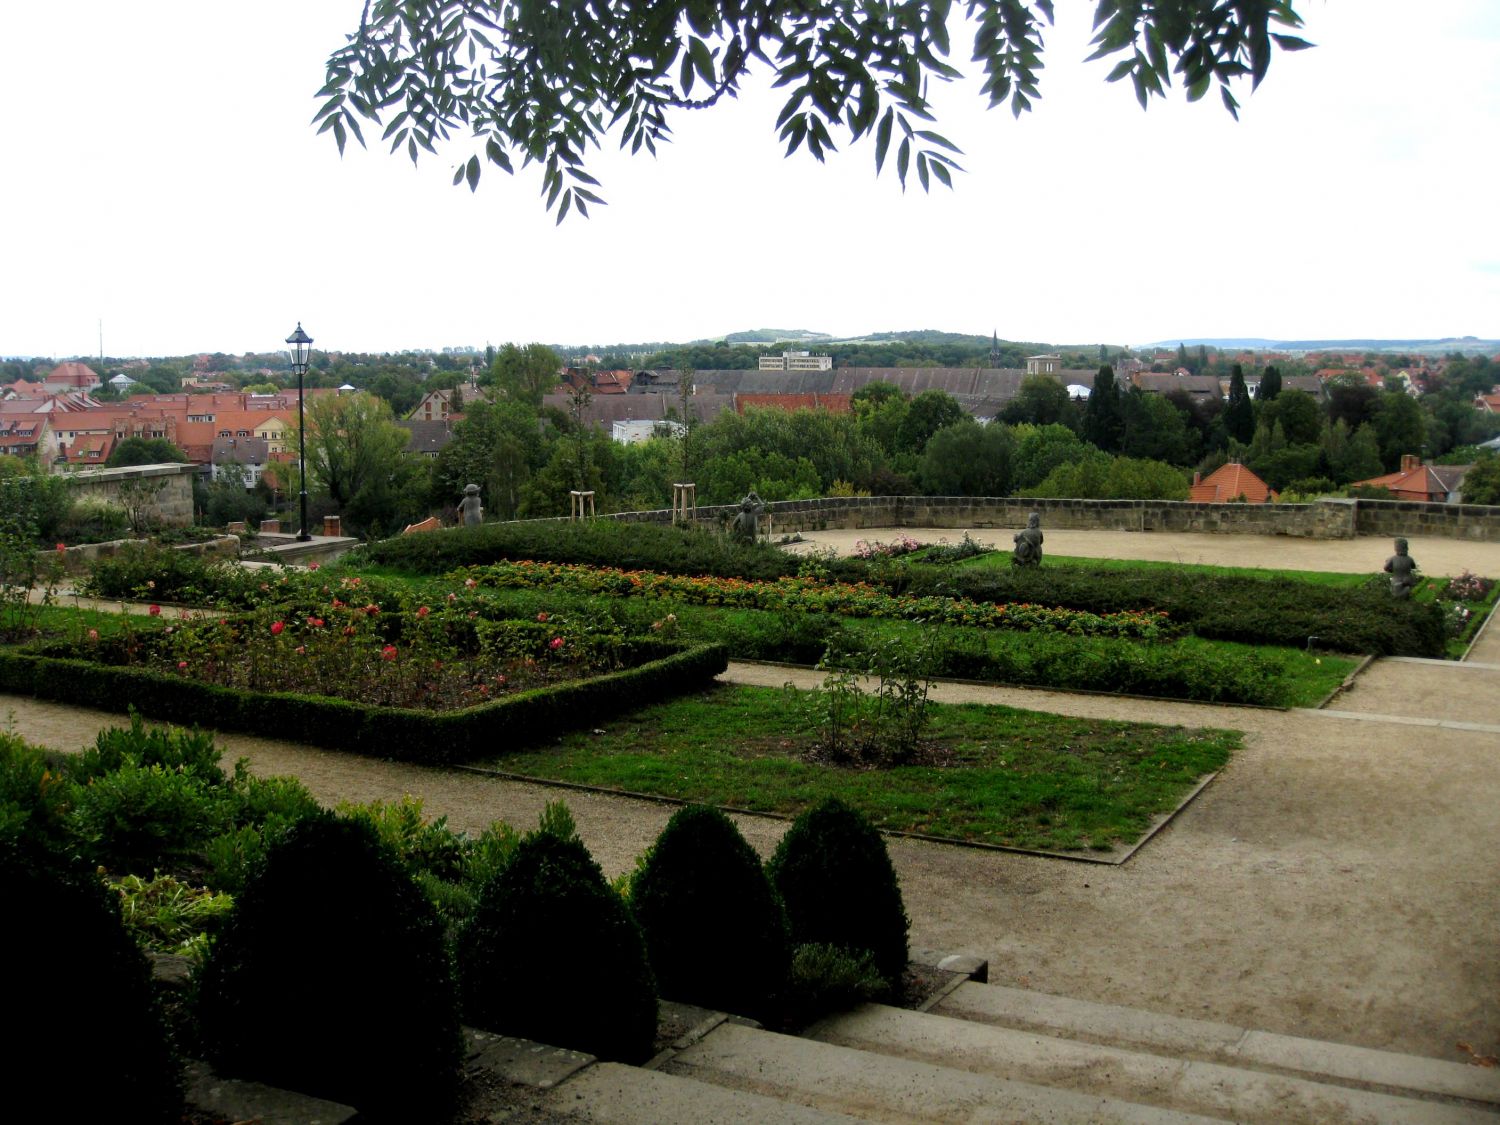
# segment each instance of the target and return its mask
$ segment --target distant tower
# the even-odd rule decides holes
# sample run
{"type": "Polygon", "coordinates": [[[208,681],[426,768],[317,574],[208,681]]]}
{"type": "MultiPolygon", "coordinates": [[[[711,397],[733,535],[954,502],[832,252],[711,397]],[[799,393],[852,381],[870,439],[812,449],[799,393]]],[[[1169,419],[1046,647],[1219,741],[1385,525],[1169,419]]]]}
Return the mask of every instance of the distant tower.
{"type": "Polygon", "coordinates": [[[1001,358],[997,330],[992,333],[992,344],[989,355],[990,368],[999,369],[1001,365],[1001,358]]]}

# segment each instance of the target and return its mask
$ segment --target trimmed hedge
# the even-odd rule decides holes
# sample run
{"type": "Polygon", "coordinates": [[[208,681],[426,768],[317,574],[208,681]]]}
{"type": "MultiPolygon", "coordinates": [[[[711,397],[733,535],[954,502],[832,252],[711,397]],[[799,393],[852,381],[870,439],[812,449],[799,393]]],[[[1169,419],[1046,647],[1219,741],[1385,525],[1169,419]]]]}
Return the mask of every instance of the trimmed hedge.
{"type": "Polygon", "coordinates": [[[1348,653],[1441,657],[1445,651],[1442,615],[1432,604],[1392,599],[1383,579],[1358,589],[1336,588],[1288,579],[1198,575],[1179,580],[1127,571],[1051,565],[1009,570],[960,571],[914,568],[905,583],[906,594],[943,594],[997,603],[1030,602],[1102,613],[1138,609],[1161,609],[1196,635],[1210,639],[1304,648],[1311,636],[1319,647],[1348,653]]]}
{"type": "Polygon", "coordinates": [[[509,696],[484,704],[447,713],[371,706],[331,697],[240,691],[134,667],[104,665],[72,656],[72,645],[46,645],[31,650],[0,650],[0,690],[117,712],[127,702],[145,715],[175,720],[185,715],[211,717],[213,728],[287,738],[378,757],[434,764],[489,756],[649,703],[674,697],[706,684],[727,668],[727,650],[715,644],[686,648],[643,638],[628,642],[629,651],[644,662],[620,671],[509,696]]]}
{"type": "Polygon", "coordinates": [[[692,805],[676,812],[647,854],[633,884],[629,903],[643,931],[661,993],[671,999],[771,1022],[785,987],[791,954],[786,913],[756,854],[723,811],[692,805]]]}
{"type": "Polygon", "coordinates": [[[890,988],[897,987],[908,965],[908,921],[896,875],[882,838],[866,817],[838,798],[828,798],[799,816],[782,839],[766,869],[784,900],[795,945],[820,944],[853,951],[866,950],[872,955],[877,970],[890,988]]]}
{"type": "Polygon", "coordinates": [[[466,1021],[485,1029],[628,1062],[641,1062],[650,1057],[657,1027],[656,991],[640,929],[581,842],[543,830],[523,839],[510,861],[482,888],[476,912],[457,938],[457,958],[466,1021]]]}
{"type": "Polygon", "coordinates": [[[0,1055],[0,1083],[17,1118],[63,1122],[120,1122],[129,1125],[161,1125],[181,1121],[180,1073],[152,987],[151,967],[122,922],[119,900],[91,870],[65,866],[44,854],[0,845],[0,902],[4,902],[8,923],[0,928],[0,964],[5,965],[5,1006],[12,1037],[0,1055]]]}
{"type": "Polygon", "coordinates": [[[356,567],[362,563],[398,568],[409,573],[439,575],[461,567],[513,560],[567,562],[655,571],[671,574],[772,579],[798,573],[799,560],[767,544],[742,544],[709,531],[689,527],[612,521],[527,521],[445,529],[419,535],[402,536],[373,543],[345,556],[344,565],[356,567]]]}
{"type": "Polygon", "coordinates": [[[204,1039],[217,1070],[353,1105],[365,1120],[446,1121],[456,1103],[463,1050],[456,993],[442,925],[435,908],[368,825],[324,815],[300,822],[272,851],[243,891],[201,974],[199,1011],[204,1039]]]}

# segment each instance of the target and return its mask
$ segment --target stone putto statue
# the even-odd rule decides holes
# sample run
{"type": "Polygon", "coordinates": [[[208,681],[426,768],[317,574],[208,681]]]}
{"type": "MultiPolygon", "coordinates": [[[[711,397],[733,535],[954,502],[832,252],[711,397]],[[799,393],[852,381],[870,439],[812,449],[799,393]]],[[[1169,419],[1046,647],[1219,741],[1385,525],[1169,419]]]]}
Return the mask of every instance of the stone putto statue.
{"type": "Polygon", "coordinates": [[[758,536],[760,515],[765,511],[765,504],[753,489],[741,500],[739,512],[735,515],[730,531],[735,540],[745,542],[755,542],[758,536]]]}
{"type": "Polygon", "coordinates": [[[1040,525],[1040,514],[1033,511],[1029,516],[1026,527],[1014,535],[1012,566],[1037,566],[1041,563],[1043,555],[1042,545],[1044,537],[1040,525]]]}
{"type": "Polygon", "coordinates": [[[1385,572],[1391,575],[1390,582],[1390,591],[1393,598],[1408,599],[1417,582],[1417,563],[1408,555],[1408,543],[1405,538],[1399,537],[1394,540],[1395,554],[1386,560],[1384,567],[1385,572]]]}
{"type": "Polygon", "coordinates": [[[459,513],[460,523],[464,526],[476,526],[482,522],[482,506],[480,496],[480,489],[478,485],[472,483],[465,486],[463,498],[459,506],[459,513]]]}

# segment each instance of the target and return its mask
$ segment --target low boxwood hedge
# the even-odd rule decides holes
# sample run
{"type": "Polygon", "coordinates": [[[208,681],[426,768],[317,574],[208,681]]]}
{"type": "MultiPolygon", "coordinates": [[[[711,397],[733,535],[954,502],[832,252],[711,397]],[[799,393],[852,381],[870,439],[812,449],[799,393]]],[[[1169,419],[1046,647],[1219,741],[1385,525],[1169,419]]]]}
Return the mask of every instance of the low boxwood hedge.
{"type": "Polygon", "coordinates": [[[1360,654],[1441,657],[1445,648],[1442,615],[1433,605],[1392,599],[1384,580],[1353,590],[1285,579],[1196,575],[1177,581],[1154,579],[1138,572],[1049,565],[1038,568],[974,571],[915,567],[904,580],[904,593],[949,595],[996,603],[1028,602],[1100,613],[1150,609],[1162,610],[1197,636],[1211,639],[1302,648],[1311,643],[1325,649],[1360,654]]]}
{"type": "Polygon", "coordinates": [[[627,650],[639,663],[620,671],[509,696],[474,707],[445,712],[370,706],[325,696],[241,691],[135,667],[107,665],[76,657],[70,644],[0,651],[0,690],[108,710],[119,710],[128,703],[147,716],[180,720],[196,716],[218,730],[237,730],[385,758],[436,763],[488,757],[645,704],[676,696],[706,684],[727,668],[727,651],[720,645],[683,647],[641,637],[627,642],[627,650]]]}
{"type": "Polygon", "coordinates": [[[604,521],[570,523],[549,521],[487,524],[392,538],[371,544],[345,556],[345,564],[356,567],[362,563],[392,567],[415,574],[443,574],[460,567],[512,560],[556,561],[647,570],[672,574],[771,579],[798,573],[799,560],[766,543],[744,544],[706,530],[679,526],[604,521]]]}

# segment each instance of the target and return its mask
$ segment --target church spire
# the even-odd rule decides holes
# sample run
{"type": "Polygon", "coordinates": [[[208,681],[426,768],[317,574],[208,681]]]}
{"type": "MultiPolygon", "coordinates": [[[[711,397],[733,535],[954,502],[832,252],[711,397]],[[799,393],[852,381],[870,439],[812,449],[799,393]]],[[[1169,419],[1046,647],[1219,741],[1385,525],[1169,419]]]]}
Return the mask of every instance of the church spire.
{"type": "Polygon", "coordinates": [[[990,351],[989,360],[991,368],[999,368],[1001,364],[1000,350],[997,330],[992,332],[992,345],[990,351]]]}

